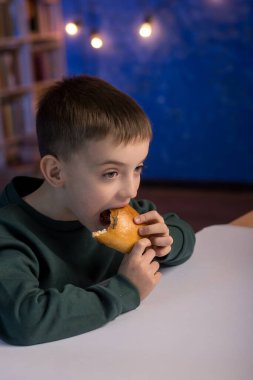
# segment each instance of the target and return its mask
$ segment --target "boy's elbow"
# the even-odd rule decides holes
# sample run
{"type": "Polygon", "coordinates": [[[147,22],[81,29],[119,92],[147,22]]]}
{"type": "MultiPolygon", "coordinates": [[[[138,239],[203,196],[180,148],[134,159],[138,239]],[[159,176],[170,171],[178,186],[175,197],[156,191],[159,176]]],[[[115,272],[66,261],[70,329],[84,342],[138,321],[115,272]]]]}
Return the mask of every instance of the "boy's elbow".
{"type": "Polygon", "coordinates": [[[4,315],[0,319],[0,337],[7,343],[12,345],[21,346],[28,346],[36,344],[43,343],[47,337],[43,336],[38,318],[35,318],[34,311],[26,312],[20,308],[14,311],[10,310],[4,315]]]}
{"type": "Polygon", "coordinates": [[[13,324],[8,325],[8,326],[1,329],[1,337],[6,343],[17,346],[30,346],[36,344],[41,343],[36,335],[33,331],[26,326],[26,324],[25,324],[20,323],[15,325],[13,324]]]}
{"type": "Polygon", "coordinates": [[[170,232],[173,239],[172,249],[168,256],[167,256],[165,260],[161,260],[161,263],[167,266],[174,266],[182,264],[188,260],[192,255],[194,250],[196,238],[195,239],[195,234],[191,227],[187,224],[187,228],[183,229],[176,226],[170,226],[170,232]]]}
{"type": "Polygon", "coordinates": [[[34,341],[27,336],[21,336],[19,334],[10,337],[8,336],[3,337],[3,340],[7,343],[14,346],[29,346],[34,345],[40,343],[35,341],[34,341]]]}

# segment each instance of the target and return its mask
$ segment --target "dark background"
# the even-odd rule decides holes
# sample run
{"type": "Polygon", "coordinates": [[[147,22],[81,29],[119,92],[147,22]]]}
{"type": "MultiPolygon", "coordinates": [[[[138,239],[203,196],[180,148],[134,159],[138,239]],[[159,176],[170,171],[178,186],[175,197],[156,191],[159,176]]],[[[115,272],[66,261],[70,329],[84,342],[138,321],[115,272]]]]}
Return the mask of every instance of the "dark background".
{"type": "Polygon", "coordinates": [[[151,119],[154,131],[154,137],[143,178],[150,180],[238,183],[253,184],[253,128],[252,124],[253,108],[253,2],[249,0],[197,0],[145,1],[129,0],[125,1],[111,0],[62,0],[64,21],[78,21],[83,26],[77,36],[66,36],[66,47],[68,75],[85,73],[98,76],[110,82],[133,97],[144,109],[151,119]],[[153,35],[144,41],[138,34],[138,27],[147,15],[153,18],[153,35]],[[104,40],[104,46],[100,49],[93,49],[89,43],[89,34],[95,30],[99,31],[104,40]]]}

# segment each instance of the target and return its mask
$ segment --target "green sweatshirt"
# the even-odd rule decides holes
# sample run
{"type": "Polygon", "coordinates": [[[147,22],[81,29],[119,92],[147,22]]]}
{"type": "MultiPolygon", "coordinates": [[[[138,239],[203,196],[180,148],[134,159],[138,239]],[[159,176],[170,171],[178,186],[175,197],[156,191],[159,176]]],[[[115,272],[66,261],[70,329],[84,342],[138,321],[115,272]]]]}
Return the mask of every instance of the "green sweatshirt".
{"type": "MultiPolygon", "coordinates": [[[[39,213],[22,200],[24,196],[36,190],[42,183],[41,179],[22,177],[16,177],[4,190],[0,198],[0,337],[8,343],[18,345],[29,345],[58,340],[83,333],[97,328],[112,320],[122,313],[135,309],[139,305],[140,301],[138,290],[128,279],[121,275],[117,274],[123,255],[98,243],[93,239],[89,230],[77,221],[55,221],[39,213]]],[[[164,217],[174,241],[171,253],[161,260],[162,265],[171,266],[180,264],[187,260],[193,252],[195,237],[191,227],[174,214],[166,214],[164,217]]],[[[140,213],[156,208],[151,202],[132,200],[131,204],[140,213]]]]}

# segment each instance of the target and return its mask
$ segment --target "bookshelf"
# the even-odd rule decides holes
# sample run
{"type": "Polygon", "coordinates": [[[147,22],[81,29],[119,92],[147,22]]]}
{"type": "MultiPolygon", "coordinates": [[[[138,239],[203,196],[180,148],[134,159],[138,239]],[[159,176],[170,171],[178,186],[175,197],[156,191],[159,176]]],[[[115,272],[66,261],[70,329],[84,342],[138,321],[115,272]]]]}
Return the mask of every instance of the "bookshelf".
{"type": "Polygon", "coordinates": [[[62,78],[65,72],[65,56],[61,0],[0,0],[0,169],[33,163],[38,159],[38,155],[35,137],[35,111],[38,98],[44,90],[56,80],[62,78]]]}

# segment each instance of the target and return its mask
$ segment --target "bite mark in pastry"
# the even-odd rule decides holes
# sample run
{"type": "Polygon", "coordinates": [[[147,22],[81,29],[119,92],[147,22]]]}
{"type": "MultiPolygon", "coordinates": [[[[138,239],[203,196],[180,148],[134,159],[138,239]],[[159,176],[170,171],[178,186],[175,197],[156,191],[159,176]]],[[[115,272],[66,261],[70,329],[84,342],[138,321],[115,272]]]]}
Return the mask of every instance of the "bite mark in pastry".
{"type": "Polygon", "coordinates": [[[102,230],[98,231],[92,233],[93,238],[99,242],[109,247],[117,250],[123,253],[129,253],[135,244],[141,237],[138,232],[139,228],[144,224],[135,224],[133,219],[138,215],[139,215],[137,211],[129,205],[125,206],[125,207],[107,210],[102,213],[100,218],[102,224],[109,227],[102,230]]]}

